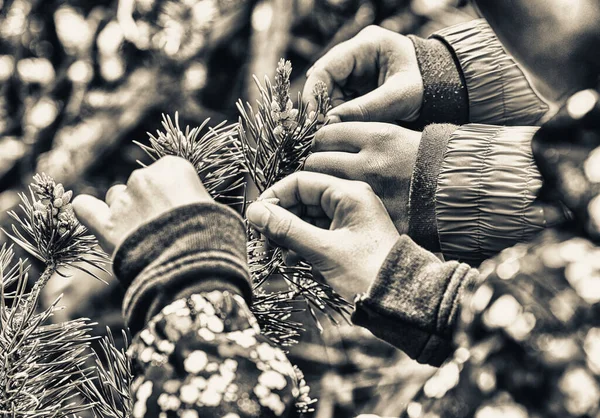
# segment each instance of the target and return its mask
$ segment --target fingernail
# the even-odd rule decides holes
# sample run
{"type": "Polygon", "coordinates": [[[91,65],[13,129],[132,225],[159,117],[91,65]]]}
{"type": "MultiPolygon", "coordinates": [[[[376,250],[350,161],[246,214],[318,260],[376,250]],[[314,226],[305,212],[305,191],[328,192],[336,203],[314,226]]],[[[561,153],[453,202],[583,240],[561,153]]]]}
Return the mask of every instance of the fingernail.
{"type": "Polygon", "coordinates": [[[306,77],[309,77],[312,72],[314,68],[314,65],[310,67],[306,72],[306,77]]]}
{"type": "Polygon", "coordinates": [[[258,197],[256,201],[259,202],[267,203],[275,205],[279,205],[280,201],[280,199],[276,198],[267,198],[260,196],[258,197]]]}
{"type": "Polygon", "coordinates": [[[255,202],[250,205],[247,209],[246,214],[247,219],[253,226],[261,231],[266,227],[268,221],[270,216],[270,212],[267,208],[264,203],[260,202],[255,202]]]}

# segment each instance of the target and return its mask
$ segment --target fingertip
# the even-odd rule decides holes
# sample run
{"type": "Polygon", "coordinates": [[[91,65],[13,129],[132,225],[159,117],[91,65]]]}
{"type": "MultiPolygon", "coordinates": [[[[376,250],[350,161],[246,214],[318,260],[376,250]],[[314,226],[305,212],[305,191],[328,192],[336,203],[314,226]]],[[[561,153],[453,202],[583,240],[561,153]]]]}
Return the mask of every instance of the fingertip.
{"type": "Polygon", "coordinates": [[[263,201],[256,201],[248,206],[246,210],[246,217],[249,223],[255,228],[262,232],[264,231],[268,223],[270,215],[270,212],[263,201]]]}
{"type": "Polygon", "coordinates": [[[83,194],[76,196],[73,200],[72,205],[76,216],[82,224],[91,229],[96,230],[99,225],[108,215],[109,209],[105,202],[90,195],[83,194]]]}

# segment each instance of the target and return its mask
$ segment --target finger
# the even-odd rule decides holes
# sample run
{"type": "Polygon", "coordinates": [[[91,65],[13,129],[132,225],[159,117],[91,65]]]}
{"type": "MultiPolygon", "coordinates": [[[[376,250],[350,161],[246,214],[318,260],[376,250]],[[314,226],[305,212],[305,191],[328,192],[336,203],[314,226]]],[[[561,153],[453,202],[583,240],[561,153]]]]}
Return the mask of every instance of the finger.
{"type": "Polygon", "coordinates": [[[324,126],[316,132],[312,145],[312,152],[337,151],[355,153],[359,152],[363,147],[365,142],[369,140],[365,131],[365,124],[360,122],[348,122],[346,123],[338,123],[324,126]]]}
{"type": "Polygon", "coordinates": [[[342,195],[348,195],[357,182],[345,180],[324,174],[301,171],[286,177],[261,194],[261,198],[278,198],[280,205],[284,208],[292,207],[300,204],[310,206],[317,206],[321,207],[327,217],[332,218],[333,208],[324,206],[323,201],[324,194],[333,192],[342,195]]]}
{"type": "Polygon", "coordinates": [[[423,83],[418,74],[407,73],[398,73],[389,78],[384,84],[374,90],[352,100],[347,101],[334,108],[327,115],[331,117],[338,117],[341,121],[386,122],[392,122],[396,120],[414,121],[418,116],[422,102],[423,83]]]}
{"type": "Polygon", "coordinates": [[[341,152],[321,152],[312,154],[305,160],[304,170],[317,173],[325,174],[342,179],[347,179],[358,180],[357,175],[357,167],[360,165],[359,162],[358,154],[341,152]]]}
{"type": "Polygon", "coordinates": [[[75,214],[81,223],[85,226],[100,240],[106,243],[110,241],[107,235],[107,228],[106,228],[110,218],[110,208],[105,202],[92,196],[83,194],[76,197],[72,203],[75,214]]]}
{"type": "Polygon", "coordinates": [[[285,209],[279,206],[260,201],[251,204],[246,211],[247,218],[251,225],[262,233],[268,238],[283,247],[293,251],[310,262],[318,252],[318,248],[323,240],[324,236],[328,231],[316,227],[304,221],[285,209]]]}
{"type": "Polygon", "coordinates": [[[303,89],[302,97],[303,97],[308,106],[308,110],[315,110],[316,106],[316,100],[314,96],[315,87],[321,82],[326,85],[328,94],[331,98],[335,85],[339,84],[343,85],[347,79],[352,73],[355,67],[356,61],[355,53],[360,47],[355,39],[341,43],[335,46],[316,62],[307,72],[307,79],[303,89]]]}
{"type": "Polygon", "coordinates": [[[127,188],[128,187],[123,184],[116,184],[109,188],[109,189],[106,194],[105,199],[106,204],[110,207],[113,203],[118,195],[124,192],[127,188]]]}

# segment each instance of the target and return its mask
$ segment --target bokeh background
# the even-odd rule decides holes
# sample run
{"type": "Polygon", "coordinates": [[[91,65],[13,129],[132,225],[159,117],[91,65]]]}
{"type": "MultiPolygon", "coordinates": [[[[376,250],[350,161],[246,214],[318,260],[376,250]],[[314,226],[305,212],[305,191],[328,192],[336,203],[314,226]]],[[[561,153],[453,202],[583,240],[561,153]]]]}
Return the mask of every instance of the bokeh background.
{"type": "MultiPolygon", "coordinates": [[[[425,36],[441,28],[474,18],[473,10],[456,7],[457,0],[55,0],[0,0],[0,226],[5,228],[11,224],[6,212],[19,205],[18,192],[25,190],[34,172],[45,172],[76,193],[87,193],[102,197],[112,184],[125,182],[130,172],[148,158],[132,141],[147,142],[147,133],[160,128],[161,113],[179,113],[181,124],[197,125],[211,117],[211,124],[238,119],[235,102],[240,98],[253,104],[258,94],[251,76],[272,76],[280,56],[293,61],[292,98],[302,88],[305,70],[331,47],[352,37],[367,25],[376,24],[400,33],[413,33],[425,36]]],[[[432,369],[418,365],[363,330],[346,325],[335,326],[323,320],[324,331],[319,332],[309,317],[301,318],[307,329],[300,344],[290,349],[290,358],[304,370],[313,395],[319,398],[314,416],[318,418],[347,417],[368,414],[396,417],[432,369]]],[[[47,287],[45,299],[48,304],[62,293],[64,309],[55,316],[55,321],[82,315],[98,322],[95,332],[101,334],[107,326],[118,332],[123,326],[119,308],[123,291],[108,277],[109,286],[80,275],[67,279],[55,277],[47,287]]]]}

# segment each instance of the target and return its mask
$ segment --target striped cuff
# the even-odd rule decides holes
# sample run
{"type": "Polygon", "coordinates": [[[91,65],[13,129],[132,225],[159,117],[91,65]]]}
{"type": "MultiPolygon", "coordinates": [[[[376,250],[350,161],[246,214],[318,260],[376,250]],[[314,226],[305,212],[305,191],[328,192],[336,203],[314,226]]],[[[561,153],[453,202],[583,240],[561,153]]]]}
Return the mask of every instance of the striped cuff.
{"type": "Polygon", "coordinates": [[[483,18],[443,29],[432,36],[443,41],[454,51],[459,62],[466,84],[469,100],[469,114],[471,122],[502,125],[536,125],[548,110],[548,105],[535,93],[526,77],[513,58],[509,56],[492,30],[483,18]]]}
{"type": "Polygon", "coordinates": [[[216,288],[229,288],[233,286],[250,303],[252,294],[247,263],[245,227],[241,218],[238,214],[226,206],[210,202],[179,207],[140,227],[123,242],[116,251],[113,268],[117,277],[127,289],[123,304],[123,312],[129,326],[134,333],[143,327],[148,316],[158,311],[188,288],[197,288],[207,281],[216,282],[216,288]]]}
{"type": "Polygon", "coordinates": [[[542,180],[532,156],[531,140],[538,127],[506,127],[472,124],[457,129],[450,137],[438,179],[436,195],[436,216],[441,249],[446,258],[457,259],[475,265],[492,255],[519,242],[527,241],[536,233],[544,228],[544,211],[536,200],[537,194],[542,185],[542,180]]]}

